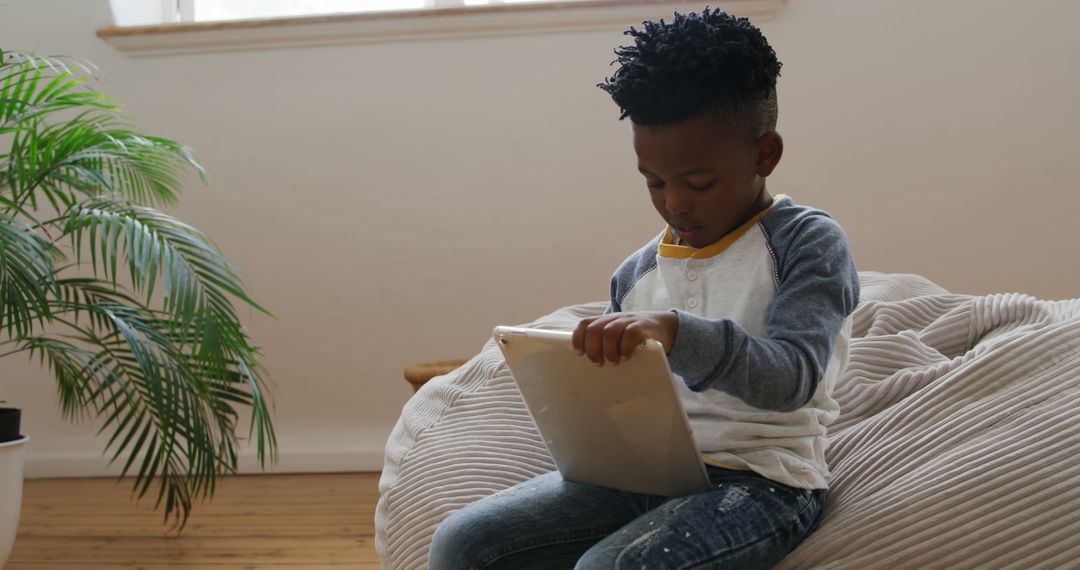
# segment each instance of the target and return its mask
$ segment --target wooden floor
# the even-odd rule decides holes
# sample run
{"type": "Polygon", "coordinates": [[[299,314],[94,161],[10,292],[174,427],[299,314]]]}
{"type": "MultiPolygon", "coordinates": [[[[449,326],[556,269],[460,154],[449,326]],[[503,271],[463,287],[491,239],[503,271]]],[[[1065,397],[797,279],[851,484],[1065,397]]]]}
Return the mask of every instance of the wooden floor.
{"type": "Polygon", "coordinates": [[[5,570],[191,569],[196,570],[257,569],[349,569],[366,570],[380,568],[374,546],[374,511],[377,498],[378,473],[347,474],[258,475],[223,478],[211,503],[197,504],[182,535],[162,524],[161,514],[152,510],[153,490],[140,505],[130,499],[130,482],[116,483],[115,479],[54,479],[26,481],[19,529],[14,549],[5,570]]]}

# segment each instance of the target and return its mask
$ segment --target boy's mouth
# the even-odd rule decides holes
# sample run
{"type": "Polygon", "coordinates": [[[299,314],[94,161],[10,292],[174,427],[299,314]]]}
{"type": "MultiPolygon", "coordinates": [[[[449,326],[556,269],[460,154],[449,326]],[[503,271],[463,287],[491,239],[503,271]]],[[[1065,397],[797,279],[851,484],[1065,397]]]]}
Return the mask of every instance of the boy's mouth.
{"type": "Polygon", "coordinates": [[[700,233],[702,228],[701,226],[673,226],[678,236],[684,241],[690,241],[700,233]]]}

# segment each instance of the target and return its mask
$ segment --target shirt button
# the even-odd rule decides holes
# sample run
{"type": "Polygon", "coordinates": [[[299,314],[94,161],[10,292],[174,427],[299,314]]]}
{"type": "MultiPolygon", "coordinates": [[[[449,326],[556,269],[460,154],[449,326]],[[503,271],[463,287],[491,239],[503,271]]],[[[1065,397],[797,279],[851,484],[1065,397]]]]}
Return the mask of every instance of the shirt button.
{"type": "Polygon", "coordinates": [[[697,302],[696,298],[692,297],[690,297],[687,301],[686,303],[689,308],[693,308],[697,306],[697,302]]]}
{"type": "Polygon", "coordinates": [[[698,276],[696,272],[693,270],[688,270],[686,273],[686,278],[691,281],[696,280],[698,276]]]}

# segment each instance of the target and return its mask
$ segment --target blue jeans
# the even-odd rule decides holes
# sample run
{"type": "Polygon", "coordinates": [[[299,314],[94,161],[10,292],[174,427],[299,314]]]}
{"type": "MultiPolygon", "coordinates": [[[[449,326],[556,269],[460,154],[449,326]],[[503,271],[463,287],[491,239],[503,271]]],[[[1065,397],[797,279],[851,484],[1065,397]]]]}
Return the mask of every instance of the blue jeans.
{"type": "Polygon", "coordinates": [[[636,569],[772,568],[812,532],[822,513],[827,491],[792,488],[750,472],[707,466],[715,490],[682,498],[669,498],[564,481],[558,472],[544,474],[470,505],[452,514],[436,528],[429,555],[429,570],[464,569],[636,569]]]}

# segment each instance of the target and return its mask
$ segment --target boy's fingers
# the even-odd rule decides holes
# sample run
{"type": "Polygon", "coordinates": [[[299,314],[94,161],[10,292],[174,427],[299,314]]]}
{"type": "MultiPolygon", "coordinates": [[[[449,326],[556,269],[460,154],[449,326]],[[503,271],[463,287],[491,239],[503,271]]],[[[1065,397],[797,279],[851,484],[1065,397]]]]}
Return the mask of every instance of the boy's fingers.
{"type": "Polygon", "coordinates": [[[585,354],[593,363],[602,364],[604,359],[603,354],[603,333],[605,321],[598,319],[591,322],[585,327],[584,342],[584,348],[585,354]]]}
{"type": "Polygon", "coordinates": [[[620,348],[623,332],[627,325],[627,321],[623,319],[619,319],[607,323],[603,330],[602,350],[603,354],[603,358],[610,362],[617,364],[621,359],[621,352],[620,348]]]}
{"type": "Polygon", "coordinates": [[[575,328],[572,334],[572,346],[579,354],[583,354],[585,349],[585,336],[587,327],[596,317],[591,318],[581,319],[575,328]]]}
{"type": "Polygon", "coordinates": [[[619,347],[619,352],[625,359],[629,359],[637,348],[646,338],[642,331],[640,323],[635,322],[628,325],[623,331],[619,347]]]}

